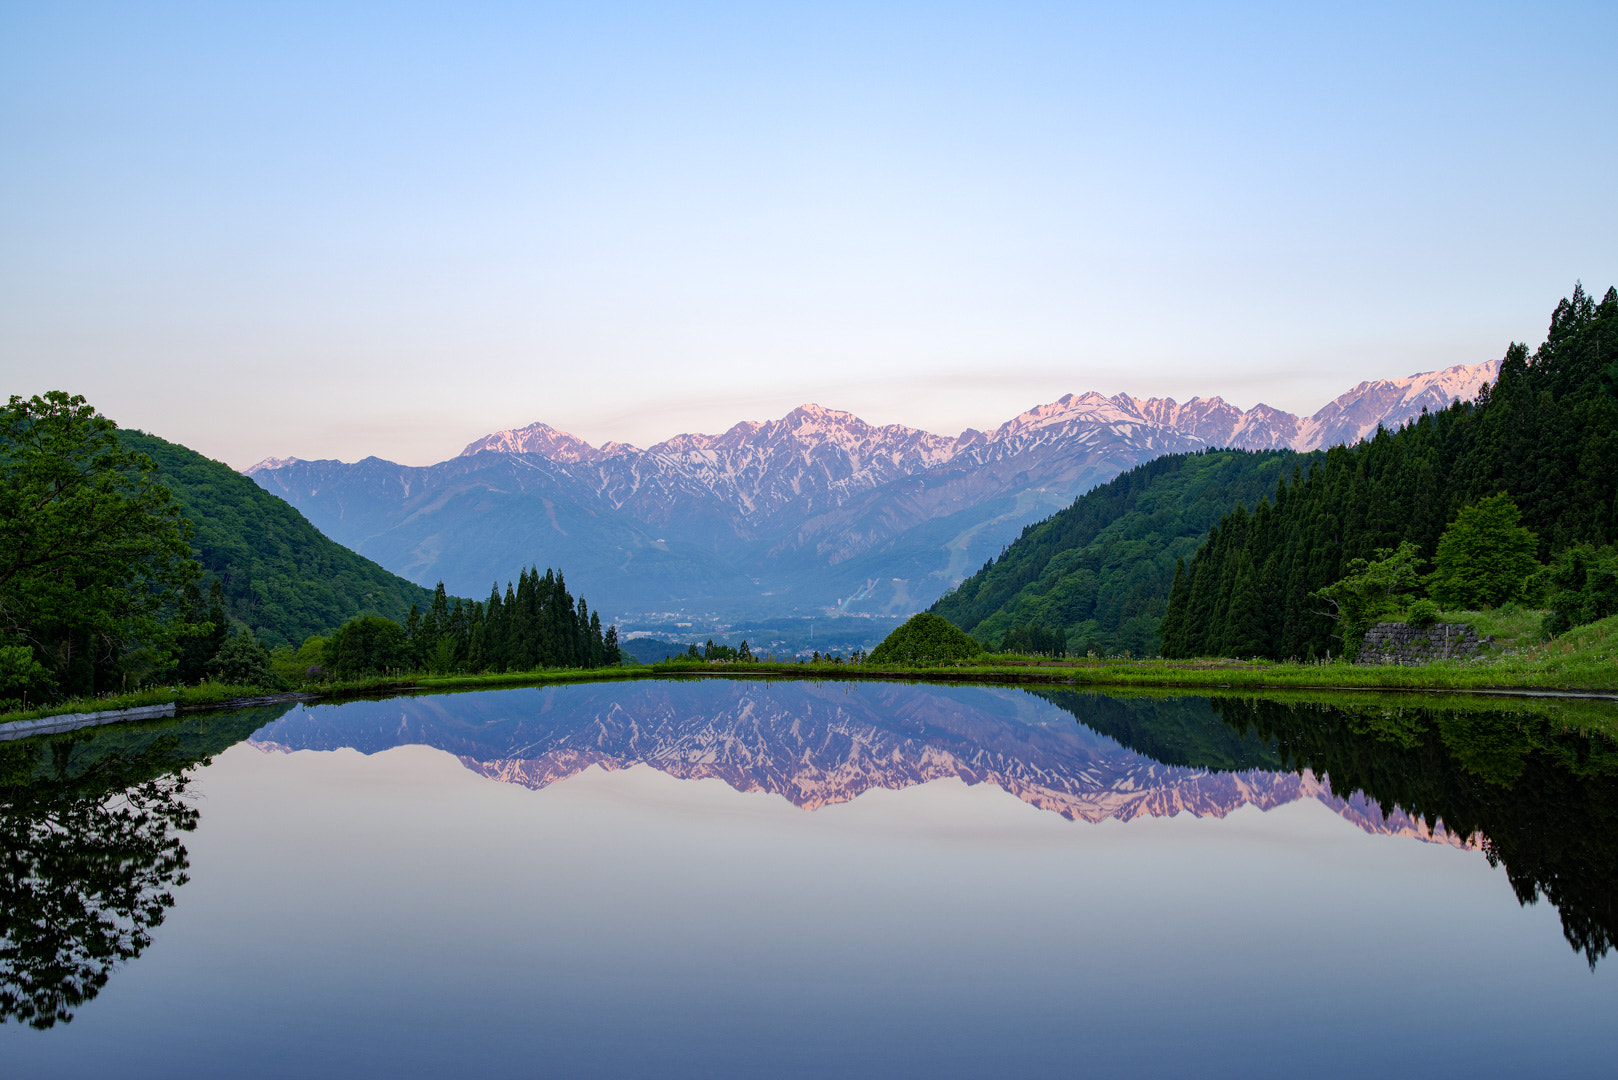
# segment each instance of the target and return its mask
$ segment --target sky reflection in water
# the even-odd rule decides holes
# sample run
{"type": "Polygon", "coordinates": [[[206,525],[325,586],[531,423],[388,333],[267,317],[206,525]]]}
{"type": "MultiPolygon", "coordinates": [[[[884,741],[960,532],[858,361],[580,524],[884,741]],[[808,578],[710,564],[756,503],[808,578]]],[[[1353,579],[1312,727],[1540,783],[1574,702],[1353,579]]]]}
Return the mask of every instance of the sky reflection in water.
{"type": "MultiPolygon", "coordinates": [[[[1317,1073],[1604,1075],[1618,1044],[1610,1022],[1618,996],[1610,958],[1591,971],[1553,903],[1519,906],[1507,874],[1577,879],[1557,857],[1598,861],[1613,843],[1514,833],[1491,818],[1506,864],[1492,868],[1477,833],[1462,837],[1364,797],[1339,798],[1314,772],[1286,767],[1341,752],[1326,773],[1366,764],[1368,778],[1475,817],[1513,812],[1511,779],[1547,792],[1543,761],[1568,746],[1489,743],[1493,756],[1447,772],[1432,747],[1467,746],[1471,723],[1525,729],[1521,719],[1240,705],[978,688],[706,681],[560,687],[291,709],[195,773],[201,825],[185,837],[191,880],[141,956],[123,965],[71,1021],[44,1032],[0,1026],[0,1056],[24,1075],[443,1075],[614,1075],[1103,1073],[1107,1075],[1317,1073]]],[[[1589,925],[1605,926],[1608,881],[1562,885],[1589,925]]],[[[1603,817],[1582,804],[1555,811],[1584,833],[1603,817]]],[[[1586,741],[1572,751],[1588,773],[1611,748],[1586,741]]]]}

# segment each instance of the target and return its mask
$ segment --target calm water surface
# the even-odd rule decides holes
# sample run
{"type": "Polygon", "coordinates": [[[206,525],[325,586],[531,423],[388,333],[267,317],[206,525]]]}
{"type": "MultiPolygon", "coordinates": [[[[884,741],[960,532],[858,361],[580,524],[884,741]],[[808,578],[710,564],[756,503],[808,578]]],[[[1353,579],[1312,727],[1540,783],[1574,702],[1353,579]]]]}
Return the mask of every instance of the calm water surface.
{"type": "Polygon", "coordinates": [[[527,689],[235,713],[0,744],[5,920],[0,959],[0,1072],[7,1076],[1081,1075],[1610,1076],[1618,1065],[1618,958],[1606,955],[1618,923],[1618,745],[1588,732],[1604,706],[1521,703],[1290,703],[902,685],[701,680],[527,689]]]}

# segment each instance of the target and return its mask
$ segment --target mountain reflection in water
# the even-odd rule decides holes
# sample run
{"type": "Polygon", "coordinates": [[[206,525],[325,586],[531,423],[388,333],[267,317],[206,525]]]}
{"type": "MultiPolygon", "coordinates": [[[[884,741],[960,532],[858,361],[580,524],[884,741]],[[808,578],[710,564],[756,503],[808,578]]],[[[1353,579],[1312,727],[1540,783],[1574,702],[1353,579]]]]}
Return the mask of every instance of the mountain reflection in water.
{"type": "Polygon", "coordinates": [[[1506,873],[1521,903],[1547,898],[1558,908],[1566,938],[1593,966],[1611,948],[1618,925],[1618,744],[1595,732],[1613,724],[1603,705],[1422,698],[1292,702],[1230,698],[1121,698],[1063,690],[704,679],[580,685],[259,710],[99,728],[0,744],[0,1017],[44,1029],[67,1021],[102,989],[118,966],[141,956],[188,878],[189,858],[180,837],[199,822],[187,782],[211,756],[244,739],[265,751],[354,749],[368,754],[412,744],[446,751],[479,775],[537,790],[596,766],[608,771],[643,765],[682,779],[718,779],[738,791],[772,793],[810,812],[878,788],[899,789],[947,778],[996,787],[1069,821],[1097,822],[1183,814],[1219,819],[1248,804],[1263,809],[1314,799],[1362,830],[1476,848],[1506,873]]]}
{"type": "Polygon", "coordinates": [[[1093,694],[911,685],[703,680],[636,684],[631,692],[612,684],[558,688],[515,697],[502,692],[359,703],[295,712],[253,736],[255,745],[276,750],[328,750],[346,746],[370,753],[404,744],[427,745],[456,755],[467,768],[493,779],[538,790],[595,766],[610,771],[643,764],[682,779],[719,779],[740,792],[770,792],[808,810],[848,801],[875,788],[898,789],[949,777],[999,787],[1024,801],[1072,820],[1099,821],[1183,813],[1217,819],[1246,804],[1266,809],[1302,798],[1316,798],[1368,831],[1446,838],[1445,833],[1390,807],[1387,813],[1360,797],[1338,798],[1310,772],[1289,772],[1268,737],[1239,733],[1221,720],[1205,698],[1121,699],[1093,694]]]}
{"type": "MultiPolygon", "coordinates": [[[[1118,697],[1073,691],[856,683],[708,679],[572,686],[352,703],[293,711],[252,738],[260,748],[289,751],[353,748],[368,754],[410,743],[444,750],[484,777],[539,789],[596,765],[609,771],[642,764],[683,779],[717,778],[739,791],[774,793],[807,810],[847,801],[873,788],[896,789],[948,777],[999,787],[1028,803],[1076,821],[1179,815],[1222,817],[1247,804],[1266,809],[1301,799],[1315,799],[1365,831],[1478,848],[1506,871],[1522,904],[1546,897],[1559,907],[1567,940],[1593,964],[1611,948],[1618,925],[1618,744],[1569,720],[1563,705],[1519,699],[1376,699],[1374,704],[1187,697],[1118,697]]],[[[1610,723],[1603,704],[1573,705],[1610,723]]]]}

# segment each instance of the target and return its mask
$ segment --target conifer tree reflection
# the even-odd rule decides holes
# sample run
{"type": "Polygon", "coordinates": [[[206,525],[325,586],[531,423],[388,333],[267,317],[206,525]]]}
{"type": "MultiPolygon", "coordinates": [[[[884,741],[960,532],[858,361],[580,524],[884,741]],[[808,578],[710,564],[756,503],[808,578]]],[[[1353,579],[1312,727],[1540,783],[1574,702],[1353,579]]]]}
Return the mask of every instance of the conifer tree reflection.
{"type": "Polygon", "coordinates": [[[1477,838],[1491,864],[1503,867],[1521,904],[1533,904],[1542,896],[1558,907],[1566,940],[1593,966],[1618,943],[1618,743],[1546,711],[1526,708],[1363,707],[1215,698],[1213,707],[1238,733],[1254,732],[1273,743],[1288,766],[1319,774],[1342,797],[1361,790],[1386,812],[1395,806],[1464,838],[1477,838]]]}
{"type": "Polygon", "coordinates": [[[190,800],[191,768],[207,763],[209,755],[241,739],[285,710],[251,710],[222,720],[197,720],[144,727],[88,729],[52,738],[0,744],[0,1019],[43,1029],[71,1021],[76,1008],[96,997],[118,965],[139,956],[175,901],[174,890],[187,882],[188,855],[180,837],[196,827],[200,814],[190,800]]]}

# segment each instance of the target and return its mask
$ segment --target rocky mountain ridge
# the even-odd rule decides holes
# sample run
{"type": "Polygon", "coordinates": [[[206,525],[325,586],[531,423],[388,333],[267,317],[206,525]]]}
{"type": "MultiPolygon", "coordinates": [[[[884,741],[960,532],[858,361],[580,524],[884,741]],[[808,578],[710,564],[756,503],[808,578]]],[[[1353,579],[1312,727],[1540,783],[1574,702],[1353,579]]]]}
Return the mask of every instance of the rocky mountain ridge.
{"type": "MultiPolygon", "coordinates": [[[[850,413],[807,403],[775,421],[738,423],[721,435],[682,434],[643,450],[630,444],[610,441],[599,448],[543,423],[491,433],[463,448],[461,457],[485,451],[538,455],[568,463],[601,461],[620,456],[642,454],[711,465],[731,453],[758,442],[775,443],[789,431],[800,443],[835,446],[851,459],[879,457],[933,468],[977,446],[1008,442],[1046,428],[1061,431],[1076,423],[1118,426],[1120,435],[1135,425],[1177,432],[1208,446],[1308,450],[1357,441],[1373,433],[1379,425],[1392,426],[1475,395],[1481,384],[1498,376],[1498,360],[1476,365],[1461,365],[1400,379],[1364,381],[1305,418],[1260,403],[1245,411],[1217,397],[1195,397],[1182,404],[1171,398],[1136,398],[1122,393],[1109,397],[1093,391],[1032,408],[988,433],[970,429],[953,438],[899,425],[872,426],[850,413]]],[[[300,459],[267,459],[247,471],[279,467],[300,459]]]]}
{"type": "Polygon", "coordinates": [[[1213,446],[1310,449],[1363,436],[1472,395],[1499,367],[1490,363],[1361,384],[1305,419],[1262,405],[1244,411],[1217,398],[1167,399],[1081,393],[1027,411],[987,433],[969,429],[952,438],[900,425],[874,426],[850,413],[805,404],[777,420],[740,422],[721,434],[682,434],[645,449],[614,442],[599,447],[541,423],[489,434],[437,466],[407,467],[371,457],[357,463],[268,459],[247,471],[258,483],[294,504],[328,535],[407,577],[428,585],[440,579],[460,595],[480,596],[527,564],[563,565],[604,611],[630,623],[656,612],[907,614],[926,605],[1012,539],[1020,529],[1136,464],[1161,455],[1213,446]]]}

